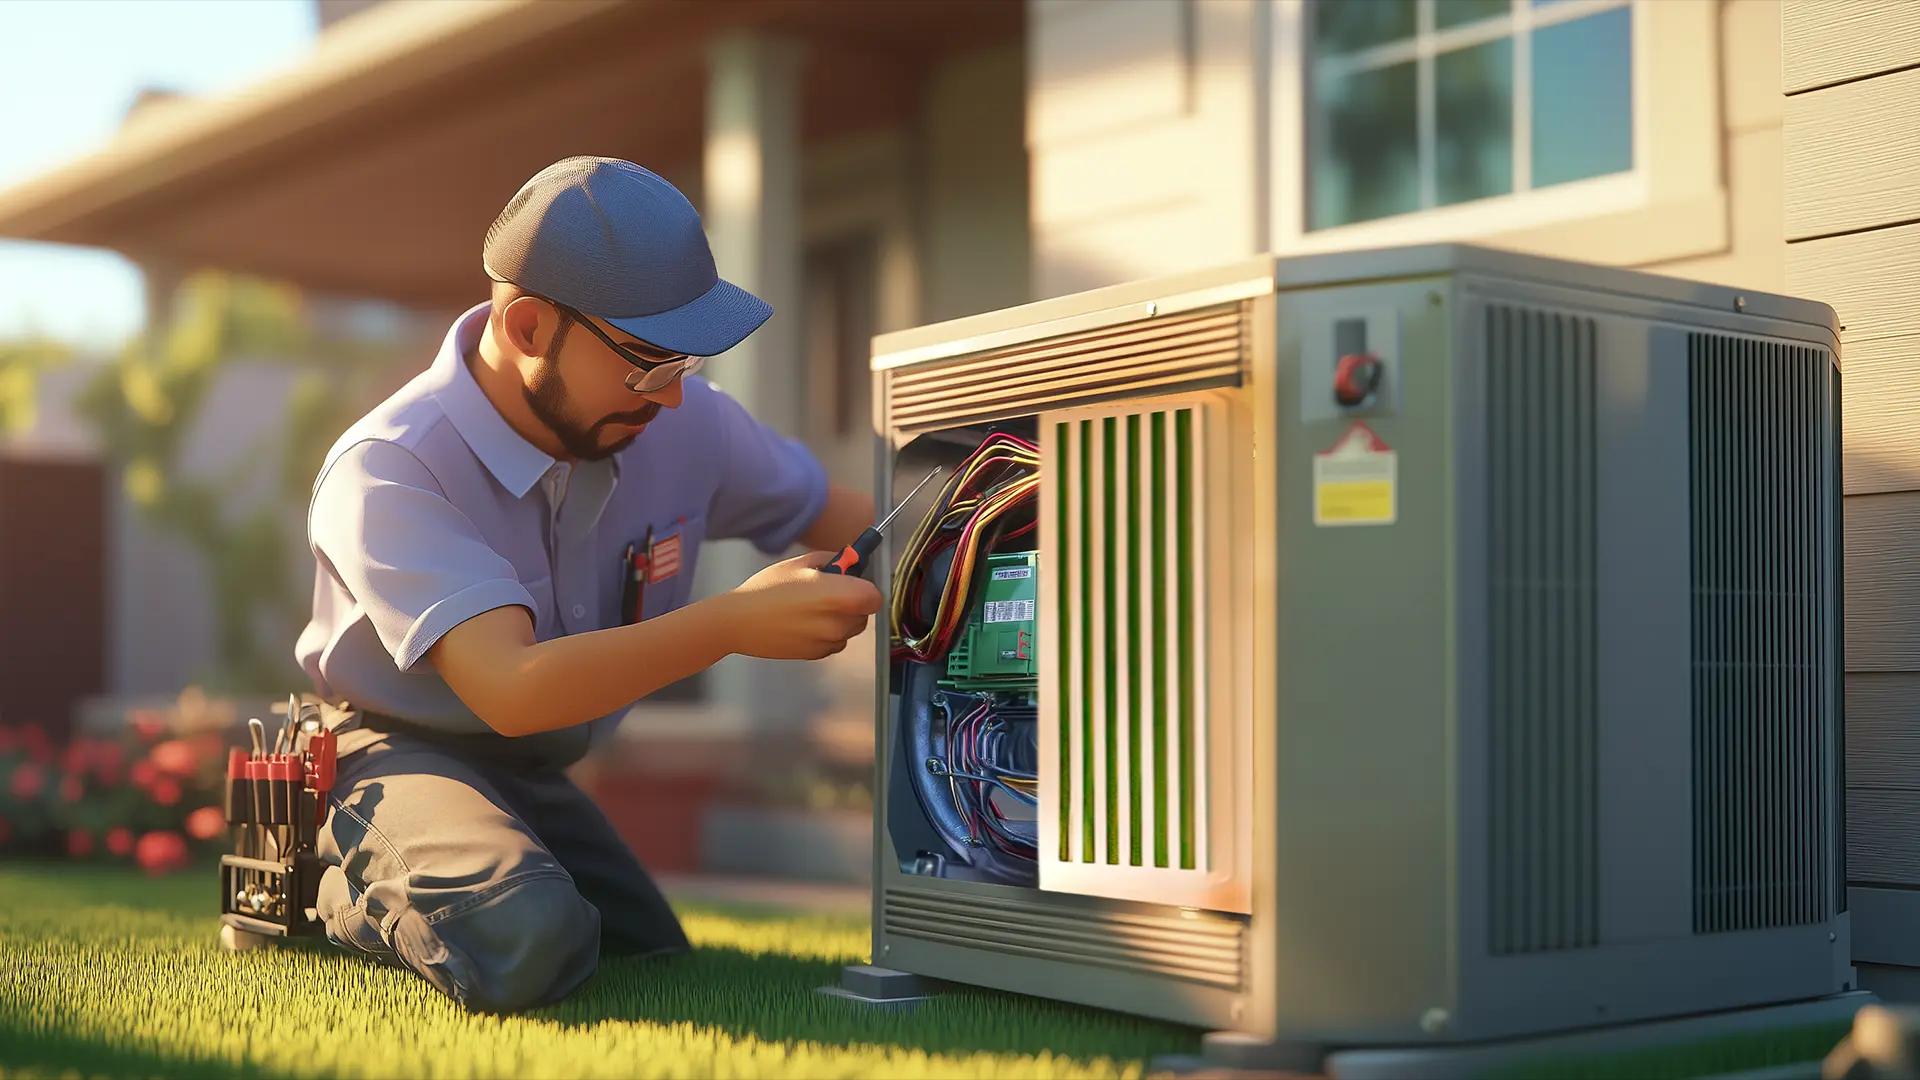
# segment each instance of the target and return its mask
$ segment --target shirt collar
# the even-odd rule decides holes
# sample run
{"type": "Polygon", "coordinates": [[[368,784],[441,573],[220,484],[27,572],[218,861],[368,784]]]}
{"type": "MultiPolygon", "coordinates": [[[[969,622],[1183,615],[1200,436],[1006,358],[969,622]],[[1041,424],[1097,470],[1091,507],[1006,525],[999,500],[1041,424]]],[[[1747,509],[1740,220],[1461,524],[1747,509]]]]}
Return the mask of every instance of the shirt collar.
{"type": "Polygon", "coordinates": [[[557,461],[513,430],[478,385],[463,358],[477,342],[492,306],[488,301],[469,309],[453,323],[432,366],[435,399],[471,450],[495,478],[515,499],[522,498],[554,466],[557,461]]]}

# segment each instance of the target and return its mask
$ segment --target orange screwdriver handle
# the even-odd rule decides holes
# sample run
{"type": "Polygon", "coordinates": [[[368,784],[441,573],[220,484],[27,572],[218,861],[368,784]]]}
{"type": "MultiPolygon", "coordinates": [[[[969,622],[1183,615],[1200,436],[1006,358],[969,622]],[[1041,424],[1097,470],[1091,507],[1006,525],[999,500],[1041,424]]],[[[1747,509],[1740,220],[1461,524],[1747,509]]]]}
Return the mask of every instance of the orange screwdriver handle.
{"type": "Polygon", "coordinates": [[[850,545],[845,548],[829,563],[821,567],[823,573],[856,577],[862,577],[866,569],[866,561],[879,546],[884,537],[875,527],[869,527],[850,545]]]}
{"type": "Polygon", "coordinates": [[[861,554],[850,546],[841,551],[833,561],[821,567],[822,572],[829,574],[859,577],[864,568],[861,554]]]}

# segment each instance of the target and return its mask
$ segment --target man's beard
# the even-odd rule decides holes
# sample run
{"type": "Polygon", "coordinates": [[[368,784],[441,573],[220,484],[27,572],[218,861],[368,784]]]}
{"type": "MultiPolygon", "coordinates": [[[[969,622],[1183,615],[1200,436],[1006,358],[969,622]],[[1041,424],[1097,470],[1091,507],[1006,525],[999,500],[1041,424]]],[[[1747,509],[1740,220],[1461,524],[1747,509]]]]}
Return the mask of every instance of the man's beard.
{"type": "Polygon", "coordinates": [[[543,357],[523,393],[526,401],[538,420],[547,427],[570,455],[580,460],[595,461],[609,457],[625,449],[640,433],[631,434],[610,445],[600,446],[599,435],[602,429],[613,424],[642,424],[651,422],[663,406],[651,401],[633,412],[614,414],[591,423],[584,423],[574,418],[572,408],[556,366],[550,358],[543,357]]]}

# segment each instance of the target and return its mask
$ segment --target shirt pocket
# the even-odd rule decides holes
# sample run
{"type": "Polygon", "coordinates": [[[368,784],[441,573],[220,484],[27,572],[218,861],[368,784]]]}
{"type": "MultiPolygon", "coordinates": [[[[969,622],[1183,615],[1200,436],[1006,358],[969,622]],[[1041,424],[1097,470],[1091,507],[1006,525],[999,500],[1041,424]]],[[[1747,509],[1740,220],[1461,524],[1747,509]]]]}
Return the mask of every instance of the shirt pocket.
{"type": "Polygon", "coordinates": [[[698,551],[705,537],[706,521],[704,514],[673,519],[667,526],[655,525],[653,556],[658,559],[658,569],[666,571],[668,575],[656,580],[651,564],[642,601],[643,618],[653,618],[686,605],[692,598],[693,580],[698,551]]]}

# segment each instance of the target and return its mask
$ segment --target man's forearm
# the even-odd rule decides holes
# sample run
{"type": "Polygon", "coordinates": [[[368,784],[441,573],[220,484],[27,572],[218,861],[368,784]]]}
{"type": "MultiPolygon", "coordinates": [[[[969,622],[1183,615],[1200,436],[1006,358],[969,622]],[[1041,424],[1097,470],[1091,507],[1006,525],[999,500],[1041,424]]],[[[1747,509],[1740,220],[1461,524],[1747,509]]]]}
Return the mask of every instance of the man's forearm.
{"type": "Polygon", "coordinates": [[[828,497],[820,515],[800,537],[800,543],[811,550],[836,551],[853,543],[874,520],[875,508],[873,498],[865,493],[833,485],[829,487],[828,497]]]}
{"type": "Polygon", "coordinates": [[[734,651],[725,593],[632,625],[550,639],[521,649],[519,663],[496,684],[499,716],[482,718],[505,735],[522,736],[569,727],[607,714],[713,665],[734,651]]]}

